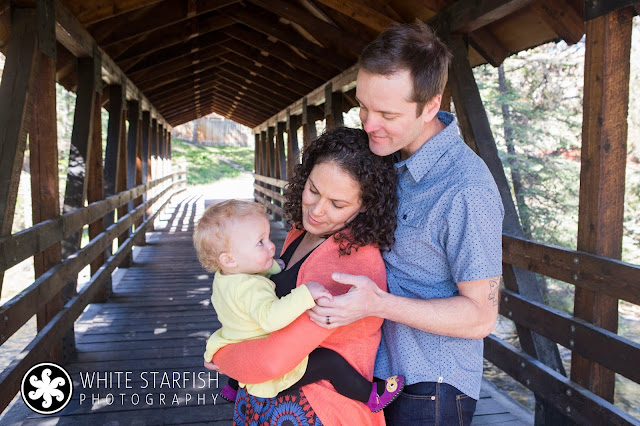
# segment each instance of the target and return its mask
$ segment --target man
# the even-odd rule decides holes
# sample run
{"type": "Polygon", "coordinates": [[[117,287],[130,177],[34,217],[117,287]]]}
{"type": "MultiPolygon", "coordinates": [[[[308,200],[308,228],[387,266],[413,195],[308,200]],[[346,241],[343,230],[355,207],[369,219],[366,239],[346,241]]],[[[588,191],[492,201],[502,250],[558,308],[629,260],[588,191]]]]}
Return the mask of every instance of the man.
{"type": "Polygon", "coordinates": [[[316,324],[328,328],[338,327],[368,316],[384,317],[383,335],[376,362],[375,376],[382,377],[397,374],[405,375],[407,385],[403,394],[384,410],[388,425],[427,424],[470,424],[479,395],[483,364],[483,338],[491,332],[497,318],[499,279],[501,272],[501,233],[504,211],[496,185],[484,162],[460,139],[454,115],[439,110],[451,55],[443,44],[425,24],[418,22],[410,25],[396,25],[387,30],[365,48],[360,58],[356,94],[361,109],[360,116],[372,151],[378,155],[396,155],[397,161],[399,207],[395,246],[384,255],[389,290],[386,294],[365,277],[336,273],[332,276],[336,281],[353,286],[347,294],[320,303],[308,314],[316,324]]]}

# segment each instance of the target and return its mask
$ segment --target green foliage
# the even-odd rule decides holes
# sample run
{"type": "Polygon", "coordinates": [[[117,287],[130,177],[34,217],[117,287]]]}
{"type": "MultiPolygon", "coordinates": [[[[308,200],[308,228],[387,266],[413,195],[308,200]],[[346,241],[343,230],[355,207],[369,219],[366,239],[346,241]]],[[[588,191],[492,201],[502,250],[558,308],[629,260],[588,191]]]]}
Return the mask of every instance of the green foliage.
{"type": "Polygon", "coordinates": [[[211,146],[196,145],[175,139],[172,139],[172,164],[177,165],[186,164],[188,185],[195,185],[211,183],[224,178],[236,177],[242,174],[253,170],[254,158],[254,151],[252,147],[211,146]]]}

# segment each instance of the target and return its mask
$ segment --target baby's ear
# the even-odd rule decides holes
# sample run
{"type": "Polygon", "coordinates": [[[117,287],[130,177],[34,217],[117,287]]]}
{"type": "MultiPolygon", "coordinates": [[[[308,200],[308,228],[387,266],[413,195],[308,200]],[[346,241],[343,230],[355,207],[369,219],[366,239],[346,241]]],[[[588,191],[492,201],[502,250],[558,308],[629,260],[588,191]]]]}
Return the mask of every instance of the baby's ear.
{"type": "Polygon", "coordinates": [[[219,259],[220,265],[226,268],[231,268],[237,266],[237,263],[229,253],[224,252],[219,255],[219,259]]]}

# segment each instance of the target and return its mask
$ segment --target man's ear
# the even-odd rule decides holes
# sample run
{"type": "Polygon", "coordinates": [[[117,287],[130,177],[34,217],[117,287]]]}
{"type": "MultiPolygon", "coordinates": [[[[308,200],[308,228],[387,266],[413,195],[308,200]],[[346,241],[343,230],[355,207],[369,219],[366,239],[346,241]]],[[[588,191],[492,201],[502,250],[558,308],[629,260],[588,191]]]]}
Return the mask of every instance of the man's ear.
{"type": "Polygon", "coordinates": [[[220,265],[226,268],[232,268],[238,265],[237,264],[237,263],[229,253],[224,252],[219,255],[219,259],[220,265]]]}
{"type": "Polygon", "coordinates": [[[427,122],[431,122],[438,112],[440,108],[442,99],[442,94],[437,94],[433,97],[424,105],[422,115],[423,119],[427,122]]]}

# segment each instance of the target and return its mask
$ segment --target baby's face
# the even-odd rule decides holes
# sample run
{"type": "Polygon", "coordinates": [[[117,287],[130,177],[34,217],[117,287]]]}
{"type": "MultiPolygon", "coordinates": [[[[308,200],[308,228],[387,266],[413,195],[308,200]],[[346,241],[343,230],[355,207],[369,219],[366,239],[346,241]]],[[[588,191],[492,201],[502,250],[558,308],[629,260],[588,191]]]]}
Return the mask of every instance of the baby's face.
{"type": "Polygon", "coordinates": [[[254,215],[239,219],[234,220],[230,242],[230,248],[229,252],[238,265],[235,273],[242,273],[255,274],[268,270],[272,265],[275,252],[275,244],[269,239],[270,231],[270,223],[266,217],[257,215],[254,215]]]}

